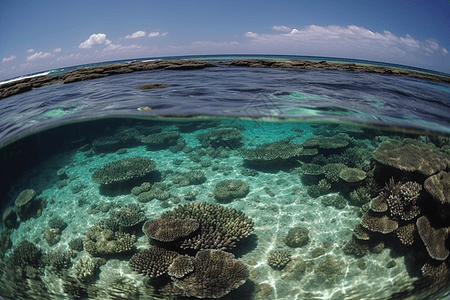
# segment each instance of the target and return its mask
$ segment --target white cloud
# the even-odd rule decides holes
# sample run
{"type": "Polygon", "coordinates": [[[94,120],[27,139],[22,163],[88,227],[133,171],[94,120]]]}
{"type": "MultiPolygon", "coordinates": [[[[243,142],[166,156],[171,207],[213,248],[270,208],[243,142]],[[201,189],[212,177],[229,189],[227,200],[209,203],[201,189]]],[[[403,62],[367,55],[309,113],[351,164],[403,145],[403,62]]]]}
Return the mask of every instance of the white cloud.
{"type": "Polygon", "coordinates": [[[327,26],[310,25],[301,29],[294,29],[286,33],[260,34],[249,31],[244,36],[250,39],[249,45],[253,48],[263,48],[267,51],[278,52],[282,50],[284,53],[289,52],[293,52],[304,55],[348,57],[373,60],[386,58],[395,59],[401,57],[408,58],[430,54],[445,54],[446,49],[441,46],[434,40],[430,39],[423,41],[417,40],[408,34],[403,37],[397,35],[389,31],[375,32],[356,25],[344,26],[333,25],[327,26]]]}
{"type": "Polygon", "coordinates": [[[31,53],[35,52],[36,51],[32,48],[31,48],[26,52],[31,53]]]}
{"type": "Polygon", "coordinates": [[[275,26],[271,27],[273,28],[273,30],[279,31],[283,31],[287,32],[292,30],[289,27],[281,25],[282,26],[275,26]]]}
{"type": "Polygon", "coordinates": [[[2,63],[4,63],[15,59],[17,57],[14,55],[12,55],[8,57],[4,57],[2,60],[2,63]]]}
{"type": "Polygon", "coordinates": [[[144,31],[137,31],[135,32],[130,35],[125,36],[125,39],[133,39],[142,37],[146,36],[146,32],[144,31]]]}
{"type": "Polygon", "coordinates": [[[51,53],[47,52],[37,52],[29,56],[27,56],[27,61],[33,61],[37,59],[41,59],[46,58],[53,56],[51,53]]]}
{"type": "Polygon", "coordinates": [[[55,48],[53,51],[53,52],[58,53],[63,49],[59,48],[55,48]]]}
{"type": "Polygon", "coordinates": [[[160,34],[161,37],[165,36],[169,33],[167,31],[165,32],[160,34]]]}
{"type": "Polygon", "coordinates": [[[157,31],[153,31],[152,33],[151,31],[148,35],[148,37],[156,37],[160,35],[161,34],[157,31]]]}
{"type": "Polygon", "coordinates": [[[133,44],[133,45],[128,46],[124,46],[120,44],[112,44],[112,43],[110,44],[101,51],[106,52],[112,52],[125,51],[129,51],[129,50],[133,51],[140,50],[144,48],[143,46],[133,44]]]}
{"type": "Polygon", "coordinates": [[[85,49],[89,49],[93,47],[94,46],[103,45],[107,45],[111,44],[111,41],[110,40],[106,38],[106,34],[98,33],[100,34],[93,34],[85,41],[79,45],[79,48],[85,49]]]}
{"type": "Polygon", "coordinates": [[[57,61],[71,59],[85,58],[89,56],[88,54],[82,55],[81,53],[73,54],[73,53],[65,56],[61,56],[56,59],[57,61]]]}

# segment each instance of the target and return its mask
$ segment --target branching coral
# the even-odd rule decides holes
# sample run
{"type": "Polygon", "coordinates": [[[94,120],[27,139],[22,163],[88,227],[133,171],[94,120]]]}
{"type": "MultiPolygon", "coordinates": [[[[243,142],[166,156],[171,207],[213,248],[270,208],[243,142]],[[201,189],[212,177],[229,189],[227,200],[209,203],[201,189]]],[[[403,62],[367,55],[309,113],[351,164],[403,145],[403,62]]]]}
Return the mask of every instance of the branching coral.
{"type": "Polygon", "coordinates": [[[130,265],[136,272],[144,274],[152,278],[155,278],[167,273],[169,267],[172,263],[175,258],[180,255],[178,252],[154,246],[149,249],[139,253],[133,255],[130,261],[130,265]]]}
{"type": "Polygon", "coordinates": [[[253,221],[242,213],[230,208],[225,207],[219,204],[213,204],[205,202],[197,202],[179,206],[173,210],[166,212],[160,216],[163,218],[191,219],[199,222],[200,226],[198,233],[192,237],[183,241],[181,247],[185,249],[194,249],[198,250],[207,249],[220,249],[225,250],[234,247],[236,242],[252,233],[253,229],[253,221]]]}
{"type": "Polygon", "coordinates": [[[201,298],[220,298],[242,285],[248,279],[249,275],[248,270],[244,264],[234,258],[233,254],[228,253],[220,250],[203,250],[198,252],[192,260],[193,266],[193,271],[182,278],[172,277],[175,285],[183,290],[185,296],[201,298]]]}
{"type": "Polygon", "coordinates": [[[279,269],[277,268],[282,268],[288,264],[291,259],[292,254],[291,251],[287,250],[273,250],[269,252],[268,257],[268,263],[272,268],[279,269]]]}

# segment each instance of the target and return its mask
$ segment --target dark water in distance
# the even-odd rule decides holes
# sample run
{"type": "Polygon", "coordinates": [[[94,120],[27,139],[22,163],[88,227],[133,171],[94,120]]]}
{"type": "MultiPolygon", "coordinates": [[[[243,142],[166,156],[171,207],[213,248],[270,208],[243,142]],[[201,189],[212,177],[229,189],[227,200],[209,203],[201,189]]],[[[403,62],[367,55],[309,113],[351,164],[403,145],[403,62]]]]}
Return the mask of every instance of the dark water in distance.
{"type": "MultiPolygon", "coordinates": [[[[156,70],[131,73],[68,84],[54,84],[0,100],[0,212],[3,217],[0,227],[0,296],[6,299],[193,299],[200,294],[206,298],[241,299],[446,299],[449,294],[449,205],[438,201],[428,183],[433,180],[442,183],[442,191],[446,194],[446,177],[450,168],[449,84],[385,75],[339,71],[305,71],[232,67],[224,66],[231,56],[205,57],[219,67],[185,71],[156,70]],[[216,277],[201,271],[201,264],[193,257],[204,250],[183,248],[175,242],[156,242],[145,235],[142,229],[144,222],[157,219],[165,213],[197,203],[208,203],[240,212],[253,221],[253,231],[224,251],[234,254],[234,264],[247,269],[249,280],[232,287],[238,273],[224,266],[216,277]],[[189,285],[164,270],[158,281],[138,272],[141,255],[155,244],[188,256],[198,266],[180,278],[200,278],[203,286],[189,285]],[[143,166],[129,162],[136,158],[152,159],[155,169],[137,177],[132,171],[143,166]],[[15,205],[22,192],[32,188],[36,194],[28,206],[15,205]],[[147,83],[166,83],[167,88],[139,91],[138,86],[147,83]],[[109,180],[122,176],[128,177],[111,186],[100,182],[99,173],[109,180]],[[375,198],[383,198],[389,208],[382,212],[375,211],[375,198]],[[404,228],[414,228],[411,234],[412,244],[403,241],[404,228]],[[368,231],[369,241],[358,238],[361,225],[368,231]],[[376,225],[384,222],[398,228],[383,231],[376,225]],[[228,198],[219,188],[224,185],[233,192],[228,198]],[[107,166],[122,164],[127,167],[109,170],[107,166]],[[431,245],[427,235],[435,237],[436,246],[431,245]],[[152,107],[151,111],[139,111],[140,107],[152,107]],[[386,158],[381,149],[390,149],[386,158]],[[13,214],[5,214],[9,206],[13,214]]],[[[212,225],[220,243],[227,220],[212,224],[200,222],[200,231],[212,225]]],[[[206,248],[218,249],[196,230],[189,236],[203,241],[206,248]]],[[[165,264],[154,257],[150,262],[155,268],[165,264]]]]}

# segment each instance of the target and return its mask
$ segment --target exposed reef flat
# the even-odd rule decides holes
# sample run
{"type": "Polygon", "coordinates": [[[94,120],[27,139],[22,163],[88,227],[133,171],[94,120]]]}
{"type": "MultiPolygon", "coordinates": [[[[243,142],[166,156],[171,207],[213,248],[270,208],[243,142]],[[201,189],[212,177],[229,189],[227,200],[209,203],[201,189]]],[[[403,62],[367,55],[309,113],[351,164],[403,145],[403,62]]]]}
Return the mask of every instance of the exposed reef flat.
{"type": "MultiPolygon", "coordinates": [[[[123,63],[111,64],[80,68],[71,70],[60,76],[52,76],[46,75],[23,79],[7,83],[0,85],[0,99],[8,97],[17,94],[29,91],[36,88],[56,83],[69,83],[86,80],[104,77],[116,74],[131,73],[130,72],[162,69],[167,70],[185,70],[202,69],[208,67],[215,67],[216,65],[203,61],[191,60],[161,60],[155,61],[123,63]]],[[[427,80],[445,82],[450,83],[450,77],[428,73],[404,69],[381,66],[350,63],[340,63],[324,61],[317,62],[305,60],[284,60],[262,59],[238,59],[226,64],[229,66],[241,66],[259,68],[285,68],[299,70],[338,70],[360,72],[366,72],[393,75],[405,76],[427,80]]]]}
{"type": "Polygon", "coordinates": [[[69,83],[86,80],[104,77],[116,74],[131,73],[130,72],[162,69],[167,70],[183,70],[202,69],[206,67],[215,67],[215,65],[203,61],[187,60],[158,60],[160,61],[136,62],[112,64],[89,67],[85,67],[71,70],[65,73],[61,76],[50,76],[46,75],[23,79],[0,85],[0,99],[31,90],[40,87],[56,83],[69,83]]]}
{"type": "Polygon", "coordinates": [[[383,66],[359,64],[353,63],[342,63],[323,61],[318,62],[305,60],[283,60],[261,59],[237,59],[227,64],[230,66],[241,66],[259,68],[285,68],[299,70],[338,70],[360,72],[366,72],[384,74],[405,76],[427,80],[445,82],[450,83],[450,77],[436,75],[429,73],[397,68],[383,66]]]}

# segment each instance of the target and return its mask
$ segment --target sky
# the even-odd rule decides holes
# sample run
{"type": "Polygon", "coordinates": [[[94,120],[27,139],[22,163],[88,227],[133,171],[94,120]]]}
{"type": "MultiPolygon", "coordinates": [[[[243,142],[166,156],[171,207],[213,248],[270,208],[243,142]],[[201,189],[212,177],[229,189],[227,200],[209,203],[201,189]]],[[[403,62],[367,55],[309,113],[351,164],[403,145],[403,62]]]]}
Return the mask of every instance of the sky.
{"type": "Polygon", "coordinates": [[[265,54],[336,57],[368,60],[406,65],[444,72],[450,74],[450,0],[380,0],[370,1],[356,0],[260,1],[176,0],[153,1],[77,0],[42,0],[38,1],[0,0],[0,81],[21,75],[82,64],[115,60],[169,56],[220,54],[265,54]]]}

